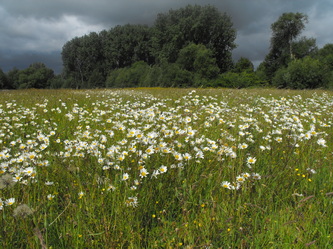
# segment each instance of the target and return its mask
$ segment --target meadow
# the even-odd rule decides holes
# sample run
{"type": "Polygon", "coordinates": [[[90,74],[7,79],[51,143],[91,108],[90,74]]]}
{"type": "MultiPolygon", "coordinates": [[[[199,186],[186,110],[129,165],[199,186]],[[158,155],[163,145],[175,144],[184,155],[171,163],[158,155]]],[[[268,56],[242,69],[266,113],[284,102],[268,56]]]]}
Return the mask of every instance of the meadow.
{"type": "Polygon", "coordinates": [[[333,180],[332,176],[333,128],[333,92],[319,90],[303,91],[264,89],[232,90],[228,89],[186,89],[138,88],[133,89],[1,91],[0,99],[0,248],[231,248],[333,248],[333,180]]]}

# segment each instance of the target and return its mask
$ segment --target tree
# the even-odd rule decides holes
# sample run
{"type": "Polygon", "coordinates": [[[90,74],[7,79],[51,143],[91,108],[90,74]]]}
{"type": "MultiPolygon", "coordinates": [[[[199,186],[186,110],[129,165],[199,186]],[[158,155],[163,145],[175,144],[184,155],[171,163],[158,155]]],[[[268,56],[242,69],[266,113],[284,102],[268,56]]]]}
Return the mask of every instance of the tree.
{"type": "Polygon", "coordinates": [[[105,61],[101,44],[101,41],[98,34],[93,32],[80,38],[76,37],[69,41],[63,46],[62,53],[62,57],[64,69],[64,72],[67,78],[72,78],[75,83],[75,88],[84,87],[96,87],[96,81],[91,81],[91,75],[94,71],[94,75],[100,79],[97,86],[104,86],[104,82],[106,78],[106,74],[104,65],[104,61],[105,61]]]}
{"type": "Polygon", "coordinates": [[[145,25],[134,25],[126,24],[128,25],[121,26],[119,25],[111,29],[107,32],[103,34],[103,52],[106,60],[107,66],[109,70],[131,66],[134,62],[142,61],[152,65],[154,59],[151,53],[151,32],[149,27],[145,25]]]}
{"type": "Polygon", "coordinates": [[[237,62],[234,67],[232,71],[232,72],[239,73],[243,72],[244,71],[253,72],[254,70],[254,66],[252,62],[247,58],[241,57],[237,62]]]}
{"type": "Polygon", "coordinates": [[[314,56],[318,52],[318,48],[316,44],[316,40],[315,38],[311,38],[301,37],[299,40],[295,41],[293,41],[291,45],[292,47],[293,55],[295,59],[300,59],[306,56],[314,56]]]}
{"type": "Polygon", "coordinates": [[[333,44],[326,44],[323,48],[319,49],[316,57],[315,58],[322,62],[322,70],[324,71],[326,78],[327,83],[327,87],[331,89],[333,88],[333,44]]]}
{"type": "Polygon", "coordinates": [[[216,63],[216,59],[213,56],[213,52],[209,49],[207,49],[203,44],[197,44],[191,43],[179,51],[177,62],[181,68],[196,74],[201,78],[210,79],[214,78],[219,74],[219,69],[216,63]]]}
{"type": "Polygon", "coordinates": [[[280,17],[276,22],[272,24],[271,28],[273,33],[271,40],[272,47],[276,49],[280,48],[283,50],[289,49],[290,60],[293,58],[292,42],[300,35],[302,31],[305,27],[305,24],[308,20],[307,15],[300,13],[295,13],[289,12],[291,13],[283,13],[280,17]]]}
{"type": "Polygon", "coordinates": [[[20,70],[15,67],[7,73],[7,75],[10,87],[14,89],[17,89],[19,86],[18,80],[19,78],[19,74],[20,70]]]}
{"type": "Polygon", "coordinates": [[[47,68],[43,63],[33,63],[26,69],[19,71],[18,76],[18,82],[19,88],[27,89],[28,88],[37,88],[41,89],[44,88],[48,88],[50,85],[50,80],[54,77],[54,73],[52,69],[47,68]]]}
{"type": "Polygon", "coordinates": [[[323,48],[319,49],[316,58],[318,59],[322,62],[324,67],[325,67],[326,71],[333,71],[333,44],[326,44],[323,48]]]}
{"type": "Polygon", "coordinates": [[[0,89],[6,89],[10,88],[9,83],[9,81],[7,75],[3,72],[1,68],[0,69],[0,89]]]}
{"type": "Polygon", "coordinates": [[[221,72],[224,72],[228,70],[232,67],[232,62],[231,51],[236,47],[234,41],[236,37],[236,32],[229,16],[220,13],[217,8],[209,5],[207,6],[189,5],[184,8],[181,8],[177,10],[171,10],[167,13],[159,13],[153,27],[153,33],[152,42],[153,52],[155,57],[159,63],[166,61],[170,63],[176,62],[179,51],[183,48],[191,43],[198,44],[202,44],[212,51],[212,53],[221,72]]]}
{"type": "Polygon", "coordinates": [[[110,73],[107,79],[106,83],[108,87],[135,87],[142,86],[144,81],[144,79],[150,68],[148,64],[142,61],[140,61],[132,64],[132,66],[130,67],[116,69],[110,73]]]}
{"type": "Polygon", "coordinates": [[[273,80],[273,85],[279,88],[306,89],[312,89],[325,86],[325,74],[323,70],[322,63],[317,59],[308,56],[301,59],[290,62],[287,68],[282,68],[278,70],[273,80]]]}
{"type": "Polygon", "coordinates": [[[320,57],[325,57],[331,55],[333,55],[333,43],[329,43],[329,44],[324,45],[324,47],[320,49],[319,48],[318,55],[320,57]]]}
{"type": "Polygon", "coordinates": [[[271,25],[272,33],[270,50],[264,61],[264,70],[269,79],[273,78],[274,74],[278,69],[282,67],[286,67],[291,60],[295,58],[293,47],[295,47],[295,40],[301,33],[304,28],[307,21],[307,16],[301,13],[284,13],[280,16],[278,20],[271,25]]]}

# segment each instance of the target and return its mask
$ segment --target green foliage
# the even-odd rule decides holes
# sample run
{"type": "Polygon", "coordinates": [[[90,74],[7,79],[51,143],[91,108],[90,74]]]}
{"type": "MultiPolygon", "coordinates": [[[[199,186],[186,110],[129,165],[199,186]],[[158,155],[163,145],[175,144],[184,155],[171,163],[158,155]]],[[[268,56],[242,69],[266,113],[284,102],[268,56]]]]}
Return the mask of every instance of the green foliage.
{"type": "Polygon", "coordinates": [[[219,73],[219,69],[216,63],[216,59],[213,56],[213,52],[209,49],[207,49],[204,45],[200,44],[197,45],[191,42],[189,45],[180,50],[178,55],[177,64],[179,64],[182,69],[189,71],[196,74],[197,78],[202,79],[212,79],[216,77],[219,73]]]}
{"type": "Polygon", "coordinates": [[[174,86],[184,87],[191,86],[193,81],[193,74],[190,72],[181,68],[178,64],[174,63],[165,63],[167,64],[163,64],[161,68],[162,68],[161,73],[158,80],[160,86],[165,87],[176,87],[174,86]]]}
{"type": "Polygon", "coordinates": [[[40,89],[44,88],[48,88],[50,84],[50,80],[54,77],[54,73],[52,69],[47,68],[43,63],[35,63],[31,65],[26,69],[19,71],[18,76],[18,87],[22,89],[32,88],[36,88],[40,89]]]}
{"type": "Polygon", "coordinates": [[[107,79],[106,84],[107,87],[116,87],[120,88],[127,87],[133,87],[142,86],[145,78],[150,69],[149,65],[142,61],[140,61],[135,63],[130,67],[116,69],[110,73],[107,79]]]}
{"type": "Polygon", "coordinates": [[[163,69],[159,66],[158,65],[154,65],[150,67],[146,75],[141,83],[141,86],[148,87],[155,87],[160,86],[160,82],[159,81],[161,77],[163,69]]]}
{"type": "Polygon", "coordinates": [[[319,57],[325,57],[331,55],[333,55],[333,43],[328,43],[330,44],[326,44],[323,48],[319,49],[318,54],[319,57]]]}
{"type": "Polygon", "coordinates": [[[106,64],[108,70],[111,70],[119,68],[128,67],[134,63],[139,61],[143,61],[149,64],[152,64],[154,60],[153,56],[151,54],[151,30],[148,26],[144,25],[136,25],[126,24],[128,25],[121,26],[119,25],[113,28],[108,31],[101,32],[100,36],[102,37],[103,52],[105,59],[104,63],[106,64]]]}
{"type": "Polygon", "coordinates": [[[3,72],[1,68],[0,69],[0,89],[6,89],[11,88],[9,84],[9,81],[7,75],[3,72]]]}
{"type": "Polygon", "coordinates": [[[306,56],[315,56],[318,50],[318,48],[316,45],[316,39],[312,38],[309,38],[303,37],[296,41],[293,41],[291,45],[292,46],[293,56],[296,59],[300,59],[306,56]]]}
{"type": "Polygon", "coordinates": [[[247,72],[246,70],[239,73],[231,72],[229,72],[219,75],[217,79],[210,81],[207,86],[214,87],[238,88],[258,87],[263,86],[267,83],[266,82],[258,77],[256,73],[248,71],[247,72]]]}
{"type": "Polygon", "coordinates": [[[234,67],[231,71],[236,73],[240,73],[244,71],[253,72],[254,70],[254,66],[252,62],[247,58],[241,57],[234,66],[234,67]]]}
{"type": "Polygon", "coordinates": [[[326,44],[323,48],[319,49],[315,57],[317,59],[321,62],[322,66],[322,71],[325,76],[326,86],[328,88],[332,89],[333,87],[333,44],[326,44]]]}
{"type": "Polygon", "coordinates": [[[217,8],[209,5],[207,6],[189,5],[184,8],[181,8],[177,10],[171,10],[167,13],[162,13],[158,15],[153,27],[153,33],[152,44],[155,57],[160,61],[166,60],[167,62],[172,63],[176,62],[179,51],[190,43],[202,44],[212,51],[218,66],[222,72],[224,72],[230,69],[232,65],[231,52],[235,47],[234,41],[236,36],[236,32],[232,27],[232,23],[230,17],[225,14],[220,13],[217,8]]]}
{"type": "Polygon", "coordinates": [[[278,70],[273,80],[273,85],[279,88],[306,89],[311,89],[325,86],[325,74],[323,70],[322,63],[318,59],[314,59],[308,56],[299,60],[295,60],[290,63],[287,68],[283,68],[278,70]]]}
{"type": "Polygon", "coordinates": [[[203,81],[215,78],[220,71],[224,72],[232,67],[231,52],[235,47],[234,41],[236,34],[229,16],[220,13],[215,7],[208,6],[189,5],[178,10],[171,10],[167,13],[160,13],[152,27],[128,24],[123,26],[119,25],[107,31],[103,30],[99,34],[95,33],[72,39],[63,46],[62,55],[65,77],[72,79],[76,88],[84,88],[103,87],[107,78],[106,86],[118,87],[162,84],[164,86],[182,84],[188,85],[190,81],[203,81]],[[151,75],[145,80],[139,79],[134,75],[132,65],[141,60],[150,66],[168,67],[162,69],[158,77],[151,75]],[[193,60],[189,60],[185,55],[191,53],[193,60]],[[152,82],[152,78],[157,78],[163,82],[152,82]],[[177,62],[181,68],[173,64],[177,62]],[[128,82],[134,78],[135,82],[128,82]],[[176,80],[176,82],[169,81],[176,80]]]}
{"type": "Polygon", "coordinates": [[[67,88],[65,87],[66,85],[66,81],[63,77],[62,75],[56,75],[56,76],[49,80],[49,87],[50,89],[54,89],[67,88]]]}
{"type": "Polygon", "coordinates": [[[104,61],[104,57],[101,40],[98,34],[94,32],[79,38],[77,37],[68,42],[63,46],[62,53],[62,57],[64,68],[65,77],[74,79],[75,88],[83,87],[84,88],[103,86],[105,81],[106,75],[104,61]],[[97,80],[97,86],[96,83],[96,79],[91,77],[93,73],[97,80]]]}
{"type": "Polygon", "coordinates": [[[8,72],[7,75],[10,87],[14,89],[18,89],[19,85],[18,81],[19,79],[19,74],[20,70],[16,68],[14,68],[8,72]]]}
{"type": "Polygon", "coordinates": [[[263,71],[270,80],[273,78],[275,73],[279,68],[286,67],[291,60],[295,58],[294,49],[298,54],[298,56],[303,56],[309,53],[313,48],[313,40],[304,38],[298,42],[294,42],[296,38],[300,35],[302,30],[305,28],[305,24],[307,21],[307,16],[301,13],[293,13],[284,13],[280,16],[278,20],[271,25],[272,32],[271,45],[269,53],[267,54],[263,63],[264,70],[263,71]],[[306,52],[306,49],[311,50],[306,52]]]}
{"type": "MultiPolygon", "coordinates": [[[[271,44],[272,48],[280,48],[284,50],[289,49],[293,40],[299,36],[301,32],[305,27],[305,23],[307,22],[307,16],[299,12],[295,13],[289,12],[291,13],[284,13],[280,16],[278,20],[271,25],[271,27],[273,34],[271,40],[271,44]]],[[[291,53],[290,56],[292,53],[292,51],[288,51],[291,53]]]]}

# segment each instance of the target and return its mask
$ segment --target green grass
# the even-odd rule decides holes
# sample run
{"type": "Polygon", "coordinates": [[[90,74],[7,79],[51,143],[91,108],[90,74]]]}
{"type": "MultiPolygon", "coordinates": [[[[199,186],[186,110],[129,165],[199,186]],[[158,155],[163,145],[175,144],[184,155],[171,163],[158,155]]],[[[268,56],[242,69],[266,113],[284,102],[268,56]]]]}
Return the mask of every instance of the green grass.
{"type": "Polygon", "coordinates": [[[0,242],[2,248],[282,248],[330,248],[333,244],[333,209],[332,154],[333,142],[332,113],[333,93],[324,91],[298,91],[267,89],[232,90],[228,89],[183,89],[139,88],[118,90],[37,90],[0,92],[0,242]],[[15,203],[6,203],[11,198],[15,198],[15,203]],[[247,161],[254,157],[252,164],[247,161]]]}

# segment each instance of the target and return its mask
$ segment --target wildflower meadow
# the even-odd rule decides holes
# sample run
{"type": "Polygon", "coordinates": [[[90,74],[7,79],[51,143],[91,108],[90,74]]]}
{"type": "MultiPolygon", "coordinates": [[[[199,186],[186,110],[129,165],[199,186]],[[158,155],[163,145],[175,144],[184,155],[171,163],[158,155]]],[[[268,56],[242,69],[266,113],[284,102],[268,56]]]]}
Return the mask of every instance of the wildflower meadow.
{"type": "Polygon", "coordinates": [[[1,91],[0,99],[0,248],[237,248],[333,248],[333,182],[332,173],[333,139],[333,93],[328,91],[300,91],[265,89],[187,89],[138,88],[132,89],[1,91]]]}

